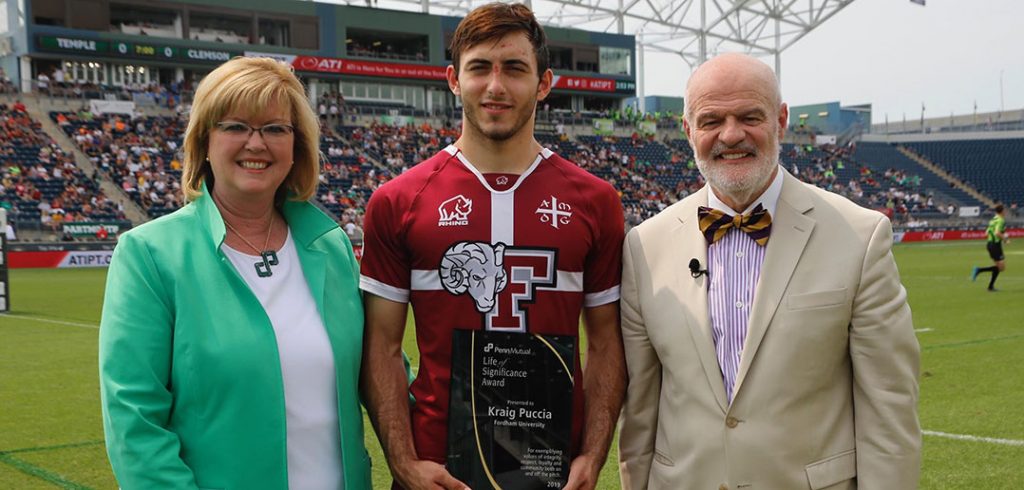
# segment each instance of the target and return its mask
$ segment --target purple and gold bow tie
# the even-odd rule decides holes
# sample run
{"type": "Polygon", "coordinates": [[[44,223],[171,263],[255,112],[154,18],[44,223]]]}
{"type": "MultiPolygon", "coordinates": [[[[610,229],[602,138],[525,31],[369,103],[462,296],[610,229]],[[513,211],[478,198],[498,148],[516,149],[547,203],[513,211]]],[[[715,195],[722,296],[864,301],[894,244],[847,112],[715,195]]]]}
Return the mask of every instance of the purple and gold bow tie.
{"type": "Polygon", "coordinates": [[[702,206],[698,208],[699,226],[708,243],[711,244],[723,237],[730,227],[734,227],[746,233],[757,243],[763,247],[767,244],[771,229],[771,217],[767,210],[759,203],[749,214],[731,216],[719,210],[702,206]]]}

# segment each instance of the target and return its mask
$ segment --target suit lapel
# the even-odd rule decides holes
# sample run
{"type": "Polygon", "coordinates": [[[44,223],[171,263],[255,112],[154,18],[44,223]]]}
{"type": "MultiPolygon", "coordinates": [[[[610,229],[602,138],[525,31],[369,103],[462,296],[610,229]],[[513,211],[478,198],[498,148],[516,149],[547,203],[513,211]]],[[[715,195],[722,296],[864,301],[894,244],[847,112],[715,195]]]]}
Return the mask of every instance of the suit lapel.
{"type": "Polygon", "coordinates": [[[727,406],[723,378],[715,351],[708,307],[708,275],[693,279],[689,271],[689,262],[692,257],[699,260],[702,268],[707,268],[707,243],[700,231],[697,216],[697,207],[707,204],[707,189],[706,185],[684,204],[676,217],[680,223],[673,231],[669,246],[672,250],[669,254],[673,261],[672,268],[676,283],[674,289],[679,292],[680,305],[686,305],[690,310],[679,315],[685,322],[695,345],[709,384],[721,409],[725,413],[727,406]]]}
{"type": "Polygon", "coordinates": [[[786,173],[782,191],[773,217],[771,234],[768,244],[760,278],[756,290],[745,342],[734,390],[734,401],[737,397],[762,340],[779,305],[814,227],[815,220],[805,215],[813,206],[808,192],[800,181],[786,173]]]}

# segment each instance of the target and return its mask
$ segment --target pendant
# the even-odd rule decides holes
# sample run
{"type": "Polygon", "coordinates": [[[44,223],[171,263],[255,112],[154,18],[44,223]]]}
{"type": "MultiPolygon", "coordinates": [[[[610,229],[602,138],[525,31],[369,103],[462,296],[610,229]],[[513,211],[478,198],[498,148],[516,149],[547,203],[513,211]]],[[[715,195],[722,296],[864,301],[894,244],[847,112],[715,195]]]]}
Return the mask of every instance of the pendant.
{"type": "Polygon", "coordinates": [[[262,261],[254,264],[258,277],[268,277],[272,276],[271,266],[276,266],[279,262],[275,251],[271,250],[261,252],[260,254],[262,261]]]}

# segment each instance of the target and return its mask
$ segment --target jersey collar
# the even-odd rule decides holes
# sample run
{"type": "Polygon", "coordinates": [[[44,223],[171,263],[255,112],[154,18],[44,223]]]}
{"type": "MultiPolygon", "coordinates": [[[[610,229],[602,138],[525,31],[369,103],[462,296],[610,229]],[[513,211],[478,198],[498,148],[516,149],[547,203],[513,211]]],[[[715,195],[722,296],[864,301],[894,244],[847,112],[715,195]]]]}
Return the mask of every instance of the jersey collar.
{"type": "Polygon", "coordinates": [[[551,157],[554,153],[547,148],[542,148],[529,168],[519,176],[516,182],[508,189],[501,191],[495,190],[487,181],[483,175],[465,156],[455,145],[450,145],[443,150],[459,160],[469,171],[473,173],[484,187],[494,194],[506,194],[514,192],[539,165],[543,161],[551,157]]]}

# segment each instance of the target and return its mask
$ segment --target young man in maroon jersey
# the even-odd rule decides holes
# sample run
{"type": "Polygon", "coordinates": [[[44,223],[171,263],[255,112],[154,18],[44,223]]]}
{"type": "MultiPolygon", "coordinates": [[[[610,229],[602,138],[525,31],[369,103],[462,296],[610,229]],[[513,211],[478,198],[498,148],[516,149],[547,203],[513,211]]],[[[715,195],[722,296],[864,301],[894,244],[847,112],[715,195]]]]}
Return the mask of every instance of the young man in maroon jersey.
{"type": "Polygon", "coordinates": [[[626,384],[618,305],[624,219],[618,195],[610,185],[542,147],[533,137],[535,106],[551,91],[552,81],[544,32],[527,6],[491,4],[475,9],[459,25],[452,39],[453,64],[447,71],[450,89],[463,100],[463,134],[454,144],[378,189],[367,207],[361,285],[365,295],[366,324],[362,378],[364,398],[397,485],[409,489],[466,488],[445,469],[453,330],[465,329],[577,336],[582,311],[588,340],[585,371],[575,358],[573,398],[572,459],[566,489],[594,489],[610,443],[626,384]],[[400,349],[409,302],[415,316],[420,362],[416,380],[408,387],[400,349]],[[409,393],[416,401],[410,408],[409,393]]]}

